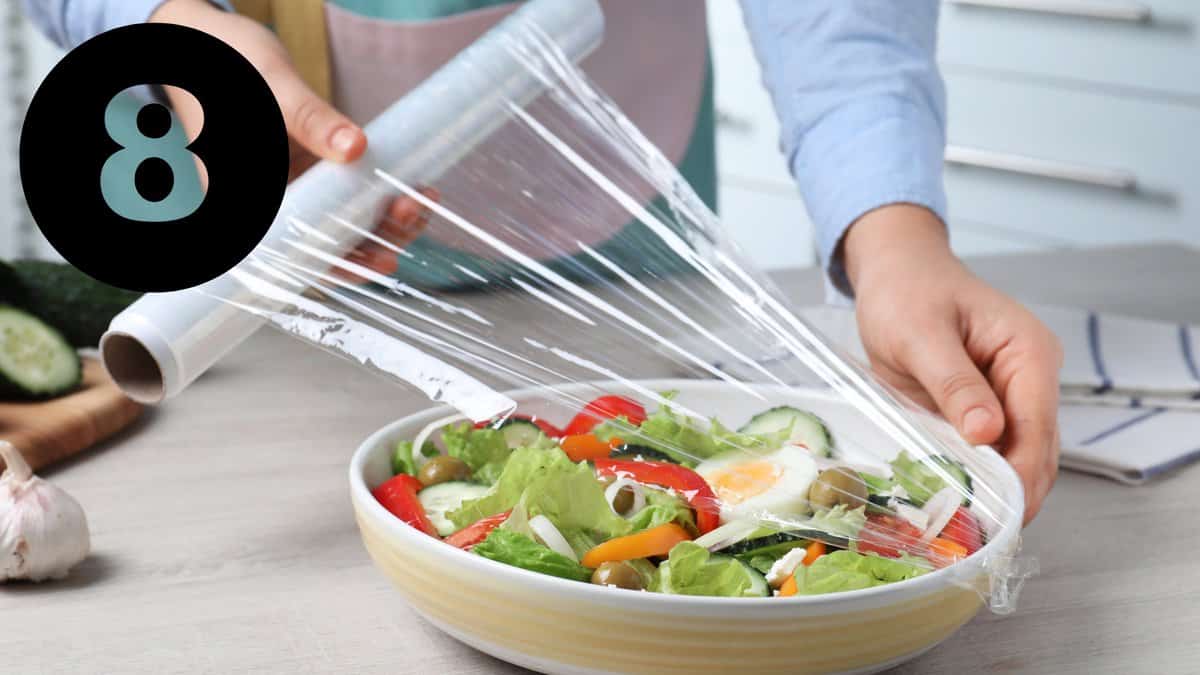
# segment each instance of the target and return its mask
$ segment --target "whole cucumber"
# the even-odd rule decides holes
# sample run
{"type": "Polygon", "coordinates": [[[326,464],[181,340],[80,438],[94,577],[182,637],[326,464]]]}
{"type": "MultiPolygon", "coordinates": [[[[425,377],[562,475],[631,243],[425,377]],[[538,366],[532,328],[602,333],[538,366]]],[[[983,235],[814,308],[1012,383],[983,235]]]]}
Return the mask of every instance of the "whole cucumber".
{"type": "Polygon", "coordinates": [[[134,302],[142,293],[117,288],[97,281],[69,264],[35,260],[17,260],[0,270],[0,299],[25,308],[59,330],[73,347],[95,347],[114,316],[134,302]]]}

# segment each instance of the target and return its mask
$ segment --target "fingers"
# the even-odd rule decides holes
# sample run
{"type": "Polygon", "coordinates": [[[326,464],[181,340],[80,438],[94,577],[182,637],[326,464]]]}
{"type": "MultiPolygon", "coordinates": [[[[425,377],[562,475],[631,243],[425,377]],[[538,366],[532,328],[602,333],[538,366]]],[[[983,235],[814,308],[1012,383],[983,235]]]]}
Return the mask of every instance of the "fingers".
{"type": "MultiPolygon", "coordinates": [[[[377,273],[388,276],[398,272],[400,251],[418,238],[428,224],[428,209],[418,201],[407,197],[394,199],[374,231],[366,235],[364,241],[345,258],[349,261],[361,265],[377,273]]],[[[347,270],[335,268],[333,274],[355,283],[362,283],[360,277],[347,270]]],[[[439,199],[439,194],[434,188],[420,188],[420,193],[433,200],[439,199]]]]}
{"type": "Polygon", "coordinates": [[[1011,364],[1012,375],[1005,389],[1005,404],[1007,411],[1007,432],[1004,445],[1006,458],[1020,477],[1024,486],[1026,500],[1025,523],[1030,522],[1037,513],[1057,477],[1060,446],[1057,425],[1059,358],[1052,336],[1047,339],[1039,338],[1036,344],[1011,356],[1001,354],[998,358],[1020,362],[1011,364]]]}
{"type": "Polygon", "coordinates": [[[290,136],[302,147],[317,157],[339,162],[352,161],[360,157],[365,150],[367,142],[366,136],[360,128],[313,92],[289,64],[283,64],[264,73],[279,103],[290,136]]]}
{"type": "Polygon", "coordinates": [[[923,334],[906,349],[901,361],[908,373],[921,384],[932,398],[941,412],[969,442],[976,444],[993,443],[1000,437],[1005,425],[1003,409],[992,387],[968,354],[958,333],[949,324],[923,334]]]}

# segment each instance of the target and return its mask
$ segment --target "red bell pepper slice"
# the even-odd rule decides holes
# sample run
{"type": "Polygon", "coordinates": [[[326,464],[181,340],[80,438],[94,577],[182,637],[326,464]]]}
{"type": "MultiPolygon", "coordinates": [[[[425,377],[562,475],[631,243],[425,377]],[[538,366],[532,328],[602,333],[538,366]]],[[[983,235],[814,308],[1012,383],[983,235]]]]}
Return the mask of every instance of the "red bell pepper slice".
{"type": "Polygon", "coordinates": [[[941,533],[940,537],[957,543],[963,546],[969,554],[973,554],[983,546],[983,532],[978,521],[972,513],[964,507],[959,507],[941,533]]]}
{"type": "MultiPolygon", "coordinates": [[[[511,416],[507,419],[517,419],[526,421],[534,424],[544,433],[551,438],[557,439],[564,436],[564,432],[556,426],[543,419],[537,417],[517,414],[511,416]]],[[[485,420],[474,425],[474,429],[479,429],[491,427],[497,423],[497,420],[485,420]]]]}
{"type": "Polygon", "coordinates": [[[626,476],[638,482],[674,490],[682,496],[695,512],[697,530],[703,535],[719,526],[720,502],[711,488],[699,474],[683,466],[666,462],[610,459],[595,459],[594,463],[598,476],[605,477],[626,476]]]}
{"type": "Polygon", "coordinates": [[[417,492],[423,487],[419,480],[410,475],[400,473],[374,489],[371,493],[385,509],[411,526],[431,536],[437,536],[436,530],[429,519],[417,496],[417,492]]]}
{"type": "Polygon", "coordinates": [[[511,514],[511,510],[481,519],[461,530],[452,534],[445,538],[443,542],[462,549],[467,550],[486,539],[490,533],[508,519],[511,514]]]}
{"type": "Polygon", "coordinates": [[[639,426],[645,421],[647,414],[644,407],[632,400],[625,397],[614,395],[606,395],[598,398],[587,404],[581,412],[577,414],[563,430],[563,434],[568,436],[585,434],[590,432],[603,421],[623,416],[634,426],[639,426]]]}
{"type": "Polygon", "coordinates": [[[877,514],[868,514],[866,523],[859,533],[859,539],[856,544],[858,552],[863,553],[873,552],[885,557],[898,558],[904,551],[919,556],[926,548],[926,544],[921,539],[922,532],[906,520],[896,516],[877,514]]]}

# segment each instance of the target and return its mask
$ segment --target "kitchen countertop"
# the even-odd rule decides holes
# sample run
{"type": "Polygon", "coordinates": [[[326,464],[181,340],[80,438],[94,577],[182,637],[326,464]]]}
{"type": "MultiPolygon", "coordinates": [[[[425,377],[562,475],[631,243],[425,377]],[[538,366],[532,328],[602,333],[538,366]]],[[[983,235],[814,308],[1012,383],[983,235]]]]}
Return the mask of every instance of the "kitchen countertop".
{"type": "MultiPolygon", "coordinates": [[[[85,504],[93,531],[93,555],[61,584],[0,586],[0,650],[4,673],[468,673],[524,672],[461,645],[415,616],[368,559],[355,528],[346,487],[346,464],[354,448],[371,430],[424,406],[422,398],[271,330],[260,332],[170,404],[149,414],[129,432],[80,459],[46,474],[85,504]]],[[[1064,473],[1038,519],[1026,530],[1026,549],[1039,557],[1042,573],[1027,584],[1018,613],[1004,618],[983,613],[946,643],[896,672],[1153,673],[1200,672],[1200,574],[1200,520],[1194,516],[1200,465],[1138,489],[1079,474],[1064,473]]],[[[1200,322],[1200,251],[1172,245],[1072,251],[976,259],[970,263],[986,279],[1027,301],[1076,305],[1149,318],[1200,322]]],[[[801,303],[819,302],[822,291],[816,270],[796,270],[777,275],[782,287],[801,303]]]]}

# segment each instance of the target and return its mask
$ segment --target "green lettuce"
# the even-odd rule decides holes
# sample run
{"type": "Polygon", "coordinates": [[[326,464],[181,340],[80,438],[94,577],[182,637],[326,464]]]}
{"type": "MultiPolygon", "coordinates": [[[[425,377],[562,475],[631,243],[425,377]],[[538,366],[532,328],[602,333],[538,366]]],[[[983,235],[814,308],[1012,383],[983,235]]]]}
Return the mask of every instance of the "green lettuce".
{"type": "MultiPolygon", "coordinates": [[[[647,416],[646,420],[636,429],[623,417],[608,421],[598,426],[593,433],[603,440],[609,440],[614,437],[620,438],[661,451],[685,466],[694,467],[698,462],[724,452],[739,449],[772,450],[781,447],[790,435],[791,428],[768,434],[743,434],[728,429],[714,418],[710,420],[706,428],[693,419],[676,413],[669,404],[665,404],[647,416]]],[[[668,400],[674,396],[675,392],[666,392],[661,395],[668,400]]]]}
{"type": "Polygon", "coordinates": [[[463,461],[471,468],[473,480],[488,484],[494,483],[500,474],[512,452],[508,446],[503,435],[499,430],[491,428],[476,429],[469,423],[464,423],[443,429],[442,438],[447,454],[463,461]]]}
{"type": "Polygon", "coordinates": [[[808,526],[813,529],[849,539],[857,538],[859,532],[866,523],[865,505],[850,510],[843,504],[839,504],[833,508],[819,511],[810,518],[808,526]]]}
{"type": "Polygon", "coordinates": [[[733,597],[749,597],[757,595],[754,591],[752,578],[744,566],[735,559],[722,556],[713,557],[707,549],[692,542],[681,542],[671,549],[668,560],[659,566],[658,573],[651,590],[673,594],[733,597]]]}
{"type": "Polygon", "coordinates": [[[628,519],[634,533],[668,523],[675,522],[690,531],[695,531],[693,511],[682,499],[675,495],[666,491],[643,487],[647,505],[628,519]]]}
{"type": "Polygon", "coordinates": [[[507,529],[499,528],[492,531],[486,539],[472,548],[473,552],[487,558],[531,571],[572,580],[587,581],[593,572],[573,560],[538,543],[528,536],[507,529]]]}
{"type": "Polygon", "coordinates": [[[574,463],[559,449],[520,448],[514,451],[492,487],[481,497],[463,502],[458,508],[447,513],[448,518],[459,529],[486,517],[512,509],[527,520],[541,514],[549,519],[578,552],[585,551],[598,541],[626,534],[632,530],[629,522],[614,513],[605,498],[603,485],[596,479],[592,468],[586,463],[574,463]]]}
{"type": "Polygon", "coordinates": [[[928,564],[918,558],[895,559],[882,557],[874,554],[861,554],[849,551],[836,551],[818,558],[809,566],[799,566],[795,572],[799,595],[814,595],[862,589],[914,578],[927,572],[928,564]]]}
{"type": "Polygon", "coordinates": [[[867,488],[869,495],[890,495],[894,485],[892,480],[868,473],[864,472],[858,472],[859,476],[867,488]]]}
{"type": "MultiPolygon", "coordinates": [[[[399,441],[392,456],[392,467],[393,475],[405,474],[416,475],[416,468],[414,460],[413,441],[399,441]]],[[[426,441],[421,452],[425,457],[432,457],[439,454],[438,448],[432,443],[426,441]]]]}

